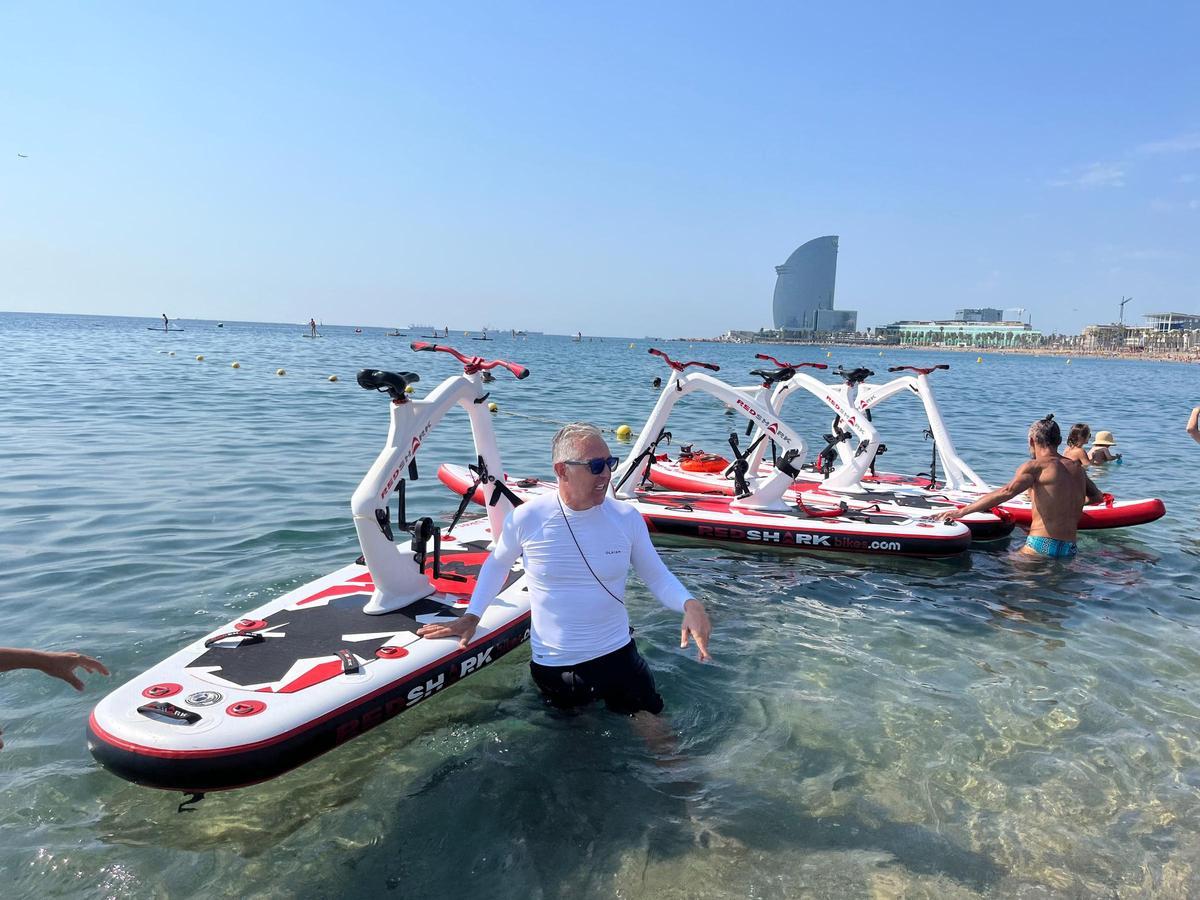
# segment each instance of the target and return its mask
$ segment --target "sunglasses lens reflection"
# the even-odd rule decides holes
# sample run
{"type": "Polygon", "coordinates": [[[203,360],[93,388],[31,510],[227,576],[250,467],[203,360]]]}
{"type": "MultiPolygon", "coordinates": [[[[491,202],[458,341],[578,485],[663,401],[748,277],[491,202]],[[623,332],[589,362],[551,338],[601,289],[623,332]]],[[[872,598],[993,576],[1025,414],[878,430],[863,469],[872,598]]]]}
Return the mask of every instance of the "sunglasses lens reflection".
{"type": "Polygon", "coordinates": [[[606,458],[594,458],[587,461],[588,467],[591,474],[598,476],[604,472],[606,468],[611,471],[615,468],[619,461],[616,457],[610,457],[606,458]]]}

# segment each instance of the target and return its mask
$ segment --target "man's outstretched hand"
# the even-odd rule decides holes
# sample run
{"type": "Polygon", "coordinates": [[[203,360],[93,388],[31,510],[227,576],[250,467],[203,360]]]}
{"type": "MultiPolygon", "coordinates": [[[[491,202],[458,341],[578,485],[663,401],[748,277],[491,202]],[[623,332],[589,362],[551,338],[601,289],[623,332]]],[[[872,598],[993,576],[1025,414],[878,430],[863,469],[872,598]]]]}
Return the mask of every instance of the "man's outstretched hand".
{"type": "Polygon", "coordinates": [[[460,648],[466,648],[475,632],[479,621],[477,616],[468,613],[449,623],[432,623],[424,625],[417,630],[418,636],[429,639],[450,638],[458,638],[460,648]]]}
{"type": "Polygon", "coordinates": [[[950,522],[959,519],[962,515],[962,508],[955,508],[951,509],[945,510],[935,513],[927,518],[937,521],[950,522]]]}
{"type": "Polygon", "coordinates": [[[685,602],[681,633],[681,648],[687,648],[689,641],[689,636],[694,639],[698,652],[698,656],[701,661],[707,661],[711,658],[707,649],[709,639],[711,632],[711,623],[703,606],[698,600],[690,599],[685,602]]]}

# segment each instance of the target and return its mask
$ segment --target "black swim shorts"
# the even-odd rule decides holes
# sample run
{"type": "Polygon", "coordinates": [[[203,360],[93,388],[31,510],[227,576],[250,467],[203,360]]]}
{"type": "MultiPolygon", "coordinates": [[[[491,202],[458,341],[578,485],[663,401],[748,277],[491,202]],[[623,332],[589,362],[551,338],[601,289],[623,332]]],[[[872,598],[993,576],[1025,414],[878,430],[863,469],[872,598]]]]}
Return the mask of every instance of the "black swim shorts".
{"type": "Polygon", "coordinates": [[[631,639],[628,644],[617,650],[591,660],[564,667],[546,666],[531,661],[530,667],[533,680],[548,702],[560,709],[570,709],[602,699],[610,711],[629,715],[644,710],[656,715],[662,711],[664,704],[656,689],[652,673],[631,639]]]}

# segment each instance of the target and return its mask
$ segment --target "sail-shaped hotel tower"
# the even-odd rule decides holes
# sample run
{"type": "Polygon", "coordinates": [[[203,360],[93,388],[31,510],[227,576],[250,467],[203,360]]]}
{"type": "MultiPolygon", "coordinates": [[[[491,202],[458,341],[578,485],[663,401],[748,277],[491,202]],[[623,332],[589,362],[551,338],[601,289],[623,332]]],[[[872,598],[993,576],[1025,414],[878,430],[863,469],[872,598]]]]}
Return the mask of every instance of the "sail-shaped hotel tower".
{"type": "Polygon", "coordinates": [[[831,235],[815,238],[803,244],[792,253],[784,264],[776,267],[777,276],[773,304],[774,327],[786,331],[811,331],[852,332],[857,330],[857,312],[833,309],[839,237],[831,235]]]}

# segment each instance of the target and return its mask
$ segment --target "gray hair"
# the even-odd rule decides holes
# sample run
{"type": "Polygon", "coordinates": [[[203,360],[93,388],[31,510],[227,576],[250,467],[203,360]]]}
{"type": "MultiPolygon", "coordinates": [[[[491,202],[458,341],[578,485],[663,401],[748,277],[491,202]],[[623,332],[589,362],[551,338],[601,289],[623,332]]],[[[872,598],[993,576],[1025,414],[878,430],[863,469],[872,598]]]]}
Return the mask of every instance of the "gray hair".
{"type": "Polygon", "coordinates": [[[588,438],[593,437],[598,438],[603,442],[603,436],[599,429],[589,423],[575,422],[563,426],[555,435],[552,441],[552,464],[572,459],[577,451],[578,445],[588,438]]]}
{"type": "Polygon", "coordinates": [[[1060,426],[1053,420],[1053,414],[1049,414],[1031,425],[1028,433],[1030,442],[1035,445],[1050,448],[1057,448],[1062,442],[1060,426]]]}

